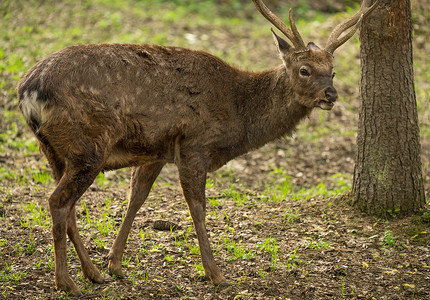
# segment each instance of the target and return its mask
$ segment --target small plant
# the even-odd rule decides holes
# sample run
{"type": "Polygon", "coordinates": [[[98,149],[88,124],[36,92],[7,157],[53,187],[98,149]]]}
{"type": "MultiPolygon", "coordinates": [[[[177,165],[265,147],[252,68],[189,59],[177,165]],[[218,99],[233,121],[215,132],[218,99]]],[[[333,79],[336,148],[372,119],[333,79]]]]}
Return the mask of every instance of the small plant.
{"type": "Polygon", "coordinates": [[[387,229],[384,233],[384,237],[383,235],[382,240],[383,246],[389,246],[394,248],[396,244],[397,237],[394,236],[392,231],[388,230],[387,229]]]}
{"type": "Polygon", "coordinates": [[[271,256],[271,272],[275,269],[279,254],[278,253],[279,246],[277,243],[276,239],[270,236],[266,238],[265,239],[263,243],[259,242],[258,245],[261,253],[262,251],[266,252],[270,254],[271,256]]]}
{"type": "Polygon", "coordinates": [[[387,210],[387,214],[388,213],[390,217],[395,218],[400,212],[400,208],[396,208],[393,212],[391,209],[387,210]]]}
{"type": "Polygon", "coordinates": [[[98,186],[104,186],[110,184],[110,183],[103,172],[100,172],[97,176],[95,181],[98,186]]]}
{"type": "Polygon", "coordinates": [[[277,184],[275,184],[269,193],[271,199],[275,202],[279,202],[287,199],[289,195],[293,190],[290,180],[292,178],[289,176],[284,176],[284,177],[281,183],[277,184]]]}
{"type": "Polygon", "coordinates": [[[343,298],[345,298],[344,287],[345,289],[344,279],[343,275],[340,276],[341,282],[341,294],[343,298]]]}
{"type": "Polygon", "coordinates": [[[289,254],[289,261],[283,264],[289,269],[291,269],[293,267],[298,265],[298,263],[302,262],[301,260],[296,257],[297,256],[297,252],[300,246],[297,246],[293,252],[294,253],[289,254]]]}
{"type": "Polygon", "coordinates": [[[36,250],[34,239],[33,240],[31,232],[30,230],[30,235],[28,241],[28,242],[24,248],[24,253],[28,256],[32,255],[36,250]]]}
{"type": "Polygon", "coordinates": [[[266,277],[268,273],[265,271],[264,271],[262,266],[261,266],[258,271],[258,275],[264,280],[266,277]]]}
{"type": "Polygon", "coordinates": [[[47,270],[52,271],[54,267],[55,260],[54,259],[53,249],[52,244],[51,246],[47,248],[45,252],[47,257],[45,260],[46,262],[46,266],[47,270]]]}
{"type": "Polygon", "coordinates": [[[131,257],[127,259],[125,258],[123,258],[122,263],[123,268],[124,267],[128,267],[129,264],[131,260],[131,257]]]}
{"type": "Polygon", "coordinates": [[[255,254],[251,251],[245,250],[243,246],[241,245],[242,241],[241,239],[237,244],[234,240],[227,238],[229,237],[224,236],[224,240],[225,248],[229,253],[233,254],[234,258],[227,258],[227,260],[238,259],[236,258],[251,259],[255,254]]]}
{"type": "Polygon", "coordinates": [[[198,263],[200,264],[195,264],[195,268],[198,272],[201,277],[205,276],[204,275],[204,269],[202,263],[198,263]]]}
{"type": "Polygon", "coordinates": [[[312,241],[313,240],[308,241],[308,245],[305,246],[305,248],[310,249],[315,249],[313,250],[320,249],[326,249],[330,248],[330,243],[325,241],[324,240],[320,238],[316,242],[312,241]]]}
{"type": "Polygon", "coordinates": [[[300,216],[297,209],[296,209],[293,213],[291,208],[287,209],[289,210],[285,209],[284,210],[285,214],[283,215],[283,219],[290,223],[296,223],[300,221],[300,216]]]}
{"type": "Polygon", "coordinates": [[[92,223],[91,218],[89,213],[89,209],[84,200],[83,198],[81,201],[81,205],[82,211],[83,212],[80,214],[85,216],[85,223],[87,226],[91,226],[92,223]]]}
{"type": "Polygon", "coordinates": [[[96,244],[98,249],[103,250],[101,249],[106,249],[107,243],[107,241],[102,240],[96,237],[93,239],[96,244]]]}
{"type": "Polygon", "coordinates": [[[139,271],[138,274],[140,279],[143,280],[149,280],[149,271],[147,270],[143,271],[139,271]]]}
{"type": "Polygon", "coordinates": [[[192,255],[199,255],[200,253],[200,249],[198,244],[191,244],[191,243],[187,245],[189,250],[192,255]]]}
{"type": "Polygon", "coordinates": [[[27,203],[21,203],[21,208],[23,215],[21,218],[21,226],[24,228],[32,228],[35,224],[44,228],[49,228],[51,223],[50,219],[49,214],[46,208],[42,208],[42,206],[38,205],[33,202],[27,203]]]}
{"type": "Polygon", "coordinates": [[[230,183],[230,189],[226,190],[223,191],[223,195],[226,197],[232,198],[236,203],[238,207],[242,205],[247,201],[247,197],[248,197],[246,193],[241,194],[239,191],[235,190],[235,189],[232,183],[230,183]]]}
{"type": "Polygon", "coordinates": [[[44,261],[44,260],[42,257],[39,261],[34,263],[34,266],[37,268],[41,268],[44,261]]]}
{"type": "Polygon", "coordinates": [[[13,264],[9,265],[6,263],[4,268],[0,272],[0,282],[11,282],[14,284],[18,284],[20,280],[26,276],[28,274],[27,273],[19,271],[14,271],[13,264]]]}
{"type": "Polygon", "coordinates": [[[136,285],[136,278],[138,275],[137,273],[139,272],[132,270],[134,271],[131,271],[129,276],[128,276],[131,281],[133,287],[134,286],[136,285]]]}
{"type": "Polygon", "coordinates": [[[33,171],[32,173],[32,177],[33,179],[36,183],[47,184],[52,182],[52,179],[50,174],[46,169],[46,167],[43,167],[42,170],[33,171]]]}
{"type": "Polygon", "coordinates": [[[219,204],[219,200],[215,198],[208,198],[208,202],[209,200],[210,205],[214,206],[218,206],[219,204]]]}
{"type": "Polygon", "coordinates": [[[216,186],[216,183],[214,179],[208,178],[206,180],[206,188],[208,189],[212,188],[216,186]]]}

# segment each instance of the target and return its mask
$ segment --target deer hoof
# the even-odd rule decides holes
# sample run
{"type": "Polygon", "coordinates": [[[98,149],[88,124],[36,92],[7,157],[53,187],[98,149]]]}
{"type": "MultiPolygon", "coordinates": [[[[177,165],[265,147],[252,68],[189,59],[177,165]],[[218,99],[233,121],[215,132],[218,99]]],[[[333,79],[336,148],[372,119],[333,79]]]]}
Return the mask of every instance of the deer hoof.
{"type": "Polygon", "coordinates": [[[95,283],[101,284],[103,283],[107,283],[112,281],[112,279],[109,275],[103,274],[102,273],[100,277],[92,278],[90,278],[91,281],[95,283]]]}
{"type": "Polygon", "coordinates": [[[125,277],[125,275],[121,269],[113,270],[115,269],[109,269],[109,272],[111,276],[114,276],[119,279],[124,279],[125,277]]]}
{"type": "Polygon", "coordinates": [[[96,269],[95,268],[93,269],[89,269],[83,270],[84,276],[89,280],[92,282],[102,284],[100,283],[104,283],[106,280],[107,279],[105,275],[101,273],[96,269]]]}
{"type": "Polygon", "coordinates": [[[79,288],[74,282],[71,278],[69,278],[65,280],[60,282],[61,281],[57,281],[56,283],[56,287],[57,289],[65,292],[75,297],[79,297],[83,296],[83,294],[79,288]]]}

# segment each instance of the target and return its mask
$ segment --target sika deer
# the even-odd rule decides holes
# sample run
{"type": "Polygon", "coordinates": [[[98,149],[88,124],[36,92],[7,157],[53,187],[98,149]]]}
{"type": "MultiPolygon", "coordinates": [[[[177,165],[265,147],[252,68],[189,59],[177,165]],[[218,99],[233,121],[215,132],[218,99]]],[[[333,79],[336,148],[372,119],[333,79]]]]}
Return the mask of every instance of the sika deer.
{"type": "Polygon", "coordinates": [[[80,45],[66,48],[49,56],[35,65],[24,77],[18,86],[19,106],[27,123],[38,139],[52,169],[57,185],[49,199],[55,255],[55,283],[57,288],[79,296],[80,290],[67,273],[66,233],[70,238],[78,254],[85,277],[100,284],[105,278],[92,263],[79,236],[76,223],[75,204],[100,171],[133,166],[131,178],[131,193],[126,215],[109,254],[109,273],[122,277],[121,262],[126,241],[136,213],[144,202],[154,181],[166,163],[174,163],[178,167],[181,186],[195,226],[206,276],[216,285],[226,283],[226,279],[215,263],[205,227],[205,184],[207,172],[214,171],[233,158],[292,132],[300,120],[309,115],[314,107],[331,110],[338,96],[333,84],[333,52],[354,34],[361,19],[374,9],[367,0],[356,14],[334,29],[324,50],[312,43],[305,45],[295,26],[290,12],[290,29],[260,1],[254,0],[257,9],[292,42],[293,47],[272,31],[283,65],[258,73],[252,73],[235,69],[209,53],[173,47],[120,44],[80,45]],[[351,28],[343,37],[339,35],[351,28]]]}

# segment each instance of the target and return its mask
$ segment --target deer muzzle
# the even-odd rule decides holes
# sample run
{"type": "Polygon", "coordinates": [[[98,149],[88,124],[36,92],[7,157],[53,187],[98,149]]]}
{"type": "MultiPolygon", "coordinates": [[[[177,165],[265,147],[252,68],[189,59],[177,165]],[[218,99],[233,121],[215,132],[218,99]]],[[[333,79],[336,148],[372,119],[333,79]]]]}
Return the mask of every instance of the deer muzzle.
{"type": "Polygon", "coordinates": [[[338,96],[336,89],[333,87],[331,86],[324,90],[324,98],[318,99],[317,106],[324,110],[331,110],[334,106],[334,102],[337,100],[338,96]]]}

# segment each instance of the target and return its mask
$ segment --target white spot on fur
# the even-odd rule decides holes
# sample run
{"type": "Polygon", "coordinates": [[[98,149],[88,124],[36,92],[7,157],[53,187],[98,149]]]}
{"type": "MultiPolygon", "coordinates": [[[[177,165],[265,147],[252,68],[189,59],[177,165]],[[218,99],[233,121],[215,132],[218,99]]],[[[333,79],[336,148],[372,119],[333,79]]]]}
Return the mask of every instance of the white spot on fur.
{"type": "Polygon", "coordinates": [[[93,87],[89,87],[90,94],[91,93],[95,95],[100,95],[100,91],[97,89],[93,87]]]}
{"type": "Polygon", "coordinates": [[[37,101],[37,97],[38,95],[37,91],[34,91],[30,93],[27,92],[29,91],[25,91],[24,96],[20,104],[23,115],[27,123],[31,123],[31,119],[36,119],[40,124],[43,120],[43,116],[42,112],[45,107],[45,103],[41,101],[37,101]]]}

